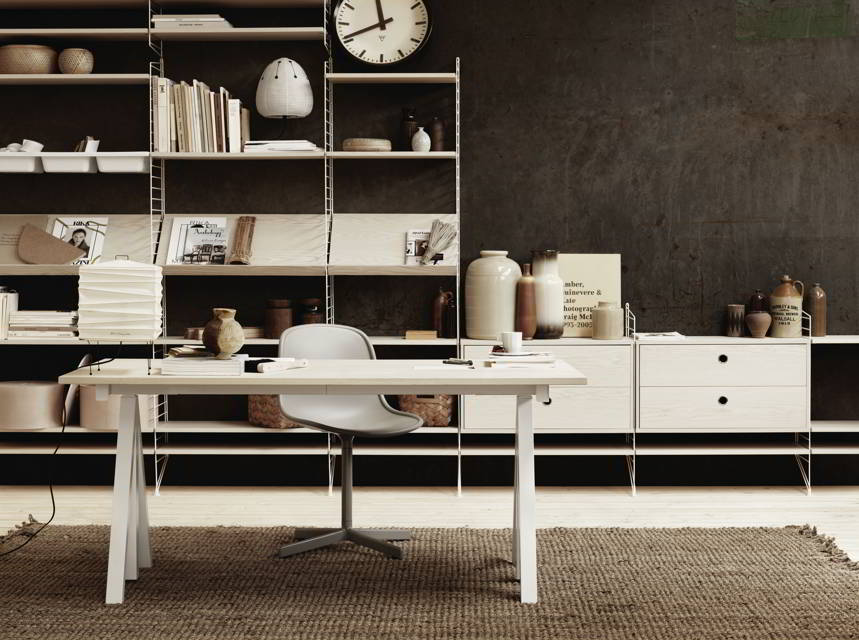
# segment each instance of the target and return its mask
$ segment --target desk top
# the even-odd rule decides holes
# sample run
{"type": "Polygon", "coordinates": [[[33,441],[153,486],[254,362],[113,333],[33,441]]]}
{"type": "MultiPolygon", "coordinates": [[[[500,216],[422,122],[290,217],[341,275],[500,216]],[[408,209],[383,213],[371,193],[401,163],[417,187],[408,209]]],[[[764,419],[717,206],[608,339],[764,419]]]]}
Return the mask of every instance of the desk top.
{"type": "Polygon", "coordinates": [[[308,367],[266,374],[248,373],[241,376],[161,376],[158,360],[152,360],[152,373],[147,376],[146,359],[118,359],[103,365],[100,369],[84,367],[61,376],[58,381],[63,384],[96,385],[109,385],[115,394],[123,387],[135,389],[134,393],[146,393],[145,388],[149,388],[151,393],[169,393],[170,388],[195,387],[213,387],[234,389],[233,393],[241,393],[243,388],[256,389],[270,387],[273,393],[278,389],[296,387],[295,393],[310,387],[366,389],[366,393],[393,393],[394,391],[375,391],[374,388],[422,388],[455,387],[467,394],[469,389],[490,389],[494,387],[542,387],[558,385],[587,385],[586,377],[566,362],[558,361],[552,366],[525,368],[482,367],[479,361],[474,369],[458,365],[444,365],[441,360],[312,360],[308,367]]]}

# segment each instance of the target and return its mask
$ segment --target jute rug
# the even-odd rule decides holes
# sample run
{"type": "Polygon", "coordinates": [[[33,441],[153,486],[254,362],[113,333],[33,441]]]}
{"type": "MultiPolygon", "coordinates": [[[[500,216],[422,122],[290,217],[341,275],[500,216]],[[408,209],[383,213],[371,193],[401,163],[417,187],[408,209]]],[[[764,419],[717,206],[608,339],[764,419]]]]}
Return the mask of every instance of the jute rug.
{"type": "Polygon", "coordinates": [[[289,528],[163,528],[152,530],[156,565],[127,587],[124,606],[103,605],[108,529],[104,527],[56,527],[51,527],[21,551],[0,559],[0,637],[19,640],[212,639],[466,639],[593,640],[616,639],[700,640],[715,639],[859,639],[859,572],[831,542],[806,528],[765,529],[546,529],[539,532],[541,604],[519,605],[509,562],[510,530],[448,529],[416,530],[405,560],[397,561],[348,545],[287,559],[273,557],[278,545],[291,539],[289,528]]]}

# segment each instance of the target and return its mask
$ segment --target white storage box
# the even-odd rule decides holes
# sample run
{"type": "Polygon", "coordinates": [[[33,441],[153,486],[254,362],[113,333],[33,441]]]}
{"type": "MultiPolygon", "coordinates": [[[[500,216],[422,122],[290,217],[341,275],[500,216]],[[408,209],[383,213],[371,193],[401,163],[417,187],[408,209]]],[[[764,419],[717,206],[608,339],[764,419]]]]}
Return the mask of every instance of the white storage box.
{"type": "Polygon", "coordinates": [[[0,152],[0,173],[43,173],[43,167],[40,154],[36,153],[12,152],[0,152]]]}
{"type": "Polygon", "coordinates": [[[62,426],[62,417],[64,393],[63,385],[52,382],[22,381],[0,382],[0,430],[29,431],[62,426]]]}
{"type": "Polygon", "coordinates": [[[145,264],[128,260],[116,260],[80,266],[79,274],[79,306],[78,329],[80,338],[86,340],[129,340],[148,341],[153,340],[162,334],[162,269],[159,265],[145,264]]]}
{"type": "Polygon", "coordinates": [[[149,154],[145,152],[100,152],[96,157],[97,166],[99,171],[105,173],[147,173],[149,170],[149,154]]]}
{"type": "Polygon", "coordinates": [[[80,152],[56,152],[54,153],[43,153],[41,157],[44,170],[47,173],[93,173],[97,172],[97,166],[95,157],[93,155],[80,152]]]}

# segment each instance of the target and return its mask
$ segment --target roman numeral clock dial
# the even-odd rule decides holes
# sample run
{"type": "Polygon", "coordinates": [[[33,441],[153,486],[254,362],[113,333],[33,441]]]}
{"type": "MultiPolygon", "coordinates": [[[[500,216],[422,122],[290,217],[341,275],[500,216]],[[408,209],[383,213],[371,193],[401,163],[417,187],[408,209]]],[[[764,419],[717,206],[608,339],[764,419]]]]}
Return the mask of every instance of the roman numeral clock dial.
{"type": "Polygon", "coordinates": [[[426,0],[340,0],[334,10],[333,21],[338,42],[351,56],[368,64],[385,65],[401,62],[416,53],[428,39],[431,29],[431,18],[426,0]]]}

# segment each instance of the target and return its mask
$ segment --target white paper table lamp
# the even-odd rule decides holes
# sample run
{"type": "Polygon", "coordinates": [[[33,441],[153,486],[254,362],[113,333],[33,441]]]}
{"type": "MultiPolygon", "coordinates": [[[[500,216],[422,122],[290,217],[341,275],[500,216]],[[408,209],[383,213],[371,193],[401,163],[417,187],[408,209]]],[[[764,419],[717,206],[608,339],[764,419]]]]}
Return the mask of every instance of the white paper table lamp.
{"type": "Polygon", "coordinates": [[[256,106],[260,115],[266,118],[304,118],[311,113],[313,106],[313,96],[309,80],[303,68],[294,60],[287,58],[280,58],[271,62],[264,70],[258,84],[256,96],[256,106]]]}
{"type": "Polygon", "coordinates": [[[79,338],[87,340],[132,340],[149,341],[162,335],[162,269],[159,265],[145,264],[128,260],[115,260],[80,266],[79,274],[79,309],[78,326],[79,338]]]}

